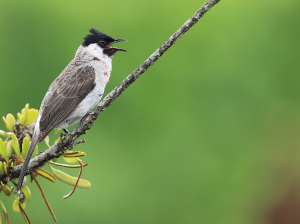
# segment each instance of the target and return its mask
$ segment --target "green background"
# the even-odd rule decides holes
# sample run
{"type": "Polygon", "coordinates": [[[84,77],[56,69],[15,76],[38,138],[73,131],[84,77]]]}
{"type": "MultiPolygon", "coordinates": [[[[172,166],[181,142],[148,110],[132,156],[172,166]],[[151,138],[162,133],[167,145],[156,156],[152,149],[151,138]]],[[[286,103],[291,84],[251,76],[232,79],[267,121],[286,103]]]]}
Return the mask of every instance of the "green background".
{"type": "MultiPolygon", "coordinates": [[[[82,178],[92,182],[91,189],[77,189],[73,196],[66,200],[61,198],[72,190],[71,186],[58,182],[54,184],[39,177],[40,183],[60,223],[147,224],[199,224],[221,224],[300,223],[300,84],[299,65],[300,47],[299,40],[300,2],[295,0],[245,1],[222,0],[174,45],[103,113],[84,137],[88,143],[77,146],[76,150],[86,151],[87,155],[82,161],[90,163],[84,170],[82,178]]],[[[204,4],[206,0],[174,1],[165,0],[139,1],[130,0],[100,1],[20,1],[0,0],[0,37],[1,117],[12,112],[15,116],[28,102],[32,108],[38,108],[50,84],[72,59],[83,38],[92,27],[117,38],[124,38],[128,41],[115,45],[127,49],[128,53],[120,52],[114,57],[112,75],[106,89],[107,94],[152,53],[204,4]]],[[[26,211],[33,223],[54,223],[35,185],[29,183],[33,199],[27,204],[26,211]]],[[[12,211],[13,195],[9,198],[2,193],[1,198],[8,209],[11,223],[24,223],[22,215],[12,211]]],[[[64,170],[76,176],[78,170],[64,170]]],[[[51,134],[50,139],[52,143],[58,137],[51,134]]],[[[0,122],[0,129],[6,130],[4,123],[0,122]]],[[[45,143],[40,143],[40,149],[45,150],[45,143]]]]}

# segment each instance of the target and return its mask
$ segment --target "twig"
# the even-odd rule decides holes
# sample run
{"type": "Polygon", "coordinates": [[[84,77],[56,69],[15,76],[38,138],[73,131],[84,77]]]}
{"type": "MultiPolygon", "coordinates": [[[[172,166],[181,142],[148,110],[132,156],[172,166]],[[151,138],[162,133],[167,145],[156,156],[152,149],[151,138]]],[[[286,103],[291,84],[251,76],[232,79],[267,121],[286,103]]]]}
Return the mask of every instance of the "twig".
{"type": "Polygon", "coordinates": [[[51,214],[51,215],[55,222],[57,222],[57,220],[52,209],[51,208],[49,203],[48,202],[42,189],[34,174],[31,174],[31,176],[36,183],[39,190],[48,209],[51,214]]]}
{"type": "Polygon", "coordinates": [[[86,139],[81,139],[83,140],[76,141],[74,144],[74,146],[80,144],[87,142],[84,140],[86,139]]]}
{"type": "MultiPolygon", "coordinates": [[[[86,130],[89,130],[93,124],[93,122],[97,119],[99,114],[103,112],[115,99],[121,95],[123,91],[127,88],[149,68],[158,59],[186,32],[194,25],[198,22],[198,20],[216,4],[221,0],[210,0],[205,4],[187,21],[161,46],[147,59],[128,76],[113,90],[107,95],[91,113],[83,118],[79,125],[76,126],[70,133],[66,135],[64,139],[59,142],[55,144],[43,153],[30,160],[27,173],[26,174],[30,173],[37,168],[41,166],[46,162],[53,158],[57,158],[63,154],[65,150],[73,148],[75,140],[80,136],[86,133],[86,130]]],[[[10,169],[8,176],[0,176],[0,181],[3,180],[2,182],[5,183],[14,178],[18,178],[22,167],[22,164],[10,169]]]]}
{"type": "Polygon", "coordinates": [[[80,162],[80,168],[81,168],[76,182],[72,191],[67,195],[63,196],[64,200],[65,199],[71,196],[75,191],[79,182],[80,178],[82,174],[83,169],[83,165],[82,161],[78,158],[77,157],[79,164],[80,162]]]}

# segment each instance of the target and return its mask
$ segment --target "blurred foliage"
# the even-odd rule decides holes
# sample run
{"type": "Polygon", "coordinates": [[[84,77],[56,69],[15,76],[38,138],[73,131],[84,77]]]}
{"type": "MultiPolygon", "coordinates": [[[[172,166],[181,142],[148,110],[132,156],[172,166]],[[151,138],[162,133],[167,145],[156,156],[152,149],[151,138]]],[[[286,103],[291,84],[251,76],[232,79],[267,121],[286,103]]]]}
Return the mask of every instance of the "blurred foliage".
{"type": "MultiPolygon", "coordinates": [[[[58,182],[54,192],[50,185],[45,186],[44,190],[59,222],[64,223],[103,223],[108,224],[125,223],[222,224],[232,224],[275,223],[288,217],[299,220],[299,210],[295,209],[300,202],[300,95],[299,56],[300,52],[298,23],[300,2],[292,0],[283,1],[243,1],[223,0],[212,9],[117,100],[100,116],[86,136],[87,143],[76,146],[76,150],[87,151],[86,161],[90,162],[84,177],[92,182],[92,187],[85,191],[78,190],[69,200],[62,200],[61,196],[69,187],[58,182]]],[[[184,23],[206,1],[89,1],[14,1],[0,0],[0,24],[1,106],[0,115],[16,111],[28,101],[34,108],[38,108],[50,84],[68,64],[91,26],[117,38],[125,38],[129,42],[117,43],[119,47],[126,49],[127,53],[118,53],[114,59],[112,76],[106,90],[106,94],[117,85],[184,23]]],[[[33,196],[26,211],[33,223],[53,223],[46,209],[42,208],[43,199],[33,196]]],[[[11,223],[21,223],[22,217],[12,216],[11,223]]],[[[44,144],[40,144],[41,151],[47,148],[44,144]]],[[[0,124],[0,129],[5,129],[4,124],[0,124]]],[[[7,207],[9,213],[13,208],[7,207]]],[[[35,186],[30,187],[33,192],[35,186]]]]}
{"type": "MultiPolygon", "coordinates": [[[[21,164],[25,161],[31,143],[32,131],[35,123],[33,123],[38,115],[38,110],[31,108],[30,110],[27,103],[20,113],[17,113],[18,119],[16,120],[14,116],[10,113],[6,115],[6,117],[3,116],[3,120],[9,132],[6,132],[0,129],[0,134],[5,140],[4,142],[0,137],[0,172],[1,176],[0,187],[0,193],[3,192],[2,196],[5,195],[9,197],[18,190],[17,185],[20,178],[11,179],[7,179],[7,175],[10,175],[9,169],[21,164]]],[[[55,216],[44,194],[41,186],[37,180],[36,175],[40,176],[52,182],[56,182],[57,179],[65,183],[73,186],[73,190],[67,195],[62,198],[69,198],[75,191],[77,187],[82,188],[90,188],[92,184],[88,181],[80,178],[82,174],[83,167],[89,164],[83,164],[81,160],[77,157],[87,156],[84,152],[76,151],[70,151],[66,150],[62,156],[67,163],[74,163],[79,162],[80,165],[73,165],[57,163],[59,158],[55,158],[52,160],[45,163],[49,165],[51,173],[48,172],[39,167],[37,169],[30,173],[31,180],[34,180],[47,206],[50,213],[53,217],[54,221],[56,221],[55,216]],[[67,174],[60,170],[53,168],[50,164],[63,167],[74,168],[81,168],[78,177],[74,177],[67,174]]],[[[21,212],[25,220],[25,223],[31,223],[29,218],[25,211],[26,201],[31,201],[31,192],[27,184],[27,177],[25,176],[22,182],[21,189],[24,195],[19,197],[17,197],[15,193],[12,207],[14,212],[21,212]]],[[[4,205],[0,200],[1,205],[4,216],[3,222],[9,224],[8,213],[4,205]]],[[[31,157],[37,156],[38,152],[38,146],[36,145],[31,157]]],[[[49,144],[50,138],[46,135],[45,142],[48,147],[52,147],[49,144]]],[[[61,137],[54,141],[56,142],[60,141],[61,137]]],[[[2,219],[0,215],[0,223],[2,224],[2,219]]]]}

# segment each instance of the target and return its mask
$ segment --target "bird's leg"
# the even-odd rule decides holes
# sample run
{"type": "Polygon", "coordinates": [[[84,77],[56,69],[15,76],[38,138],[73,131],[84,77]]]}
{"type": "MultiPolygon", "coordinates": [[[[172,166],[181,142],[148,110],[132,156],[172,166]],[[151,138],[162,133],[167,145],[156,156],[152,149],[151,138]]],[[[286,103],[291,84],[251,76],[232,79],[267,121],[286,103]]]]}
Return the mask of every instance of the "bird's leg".
{"type": "Polygon", "coordinates": [[[61,129],[65,132],[63,133],[61,133],[60,136],[61,139],[69,133],[69,131],[65,128],[61,129]]]}

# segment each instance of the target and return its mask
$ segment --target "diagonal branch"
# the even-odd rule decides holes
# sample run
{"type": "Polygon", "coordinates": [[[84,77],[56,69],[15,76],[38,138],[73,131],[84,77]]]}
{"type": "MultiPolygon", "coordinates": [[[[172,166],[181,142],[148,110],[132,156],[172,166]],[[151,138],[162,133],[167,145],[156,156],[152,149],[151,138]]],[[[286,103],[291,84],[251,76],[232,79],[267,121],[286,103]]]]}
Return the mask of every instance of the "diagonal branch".
{"type": "MultiPolygon", "coordinates": [[[[65,150],[73,148],[75,140],[81,135],[85,134],[86,130],[90,129],[93,123],[98,117],[98,115],[104,111],[115,99],[121,95],[126,88],[127,88],[149,68],[158,59],[186,32],[194,25],[198,22],[198,20],[216,4],[221,0],[210,0],[205,4],[188,20],[161,46],[148,58],[128,76],[113,90],[107,95],[91,113],[87,115],[81,120],[80,124],[75,127],[64,139],[59,142],[55,144],[43,153],[30,160],[30,161],[26,175],[30,173],[39,167],[43,166],[44,163],[54,158],[61,156],[65,150]]],[[[22,167],[22,164],[10,169],[7,176],[0,176],[0,181],[6,183],[14,178],[18,178],[22,167]]]]}

